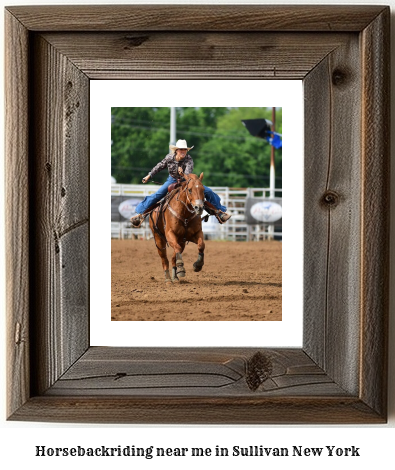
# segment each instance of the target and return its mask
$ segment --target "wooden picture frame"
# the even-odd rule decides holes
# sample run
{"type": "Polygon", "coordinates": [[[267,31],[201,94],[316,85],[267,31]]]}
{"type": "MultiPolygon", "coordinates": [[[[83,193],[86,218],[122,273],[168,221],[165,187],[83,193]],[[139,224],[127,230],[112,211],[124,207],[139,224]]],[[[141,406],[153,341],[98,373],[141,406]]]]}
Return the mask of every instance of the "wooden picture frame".
{"type": "Polygon", "coordinates": [[[7,358],[8,420],[113,423],[385,423],[387,418],[387,347],[389,244],[389,7],[375,6],[72,6],[8,7],[5,12],[6,36],[7,358]],[[89,88],[90,79],[178,79],[180,71],[183,79],[304,79],[305,109],[304,335],[302,348],[127,348],[89,347],[89,88]]]}

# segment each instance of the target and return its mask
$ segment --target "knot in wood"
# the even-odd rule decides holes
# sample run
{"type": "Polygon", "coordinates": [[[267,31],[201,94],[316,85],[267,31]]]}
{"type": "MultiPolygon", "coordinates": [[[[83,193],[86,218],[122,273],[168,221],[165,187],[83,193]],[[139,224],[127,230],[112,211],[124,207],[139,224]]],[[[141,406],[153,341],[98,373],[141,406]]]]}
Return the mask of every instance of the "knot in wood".
{"type": "Polygon", "coordinates": [[[114,380],[118,380],[122,378],[127,376],[127,373],[116,373],[114,380]]]}
{"type": "Polygon", "coordinates": [[[333,85],[338,86],[342,86],[348,83],[349,74],[344,70],[339,68],[337,68],[333,71],[332,76],[332,81],[333,85]]]}
{"type": "Polygon", "coordinates": [[[256,391],[260,385],[270,377],[273,371],[273,365],[270,357],[259,351],[249,359],[247,363],[246,380],[248,386],[252,391],[256,391]]]}
{"type": "Polygon", "coordinates": [[[124,50],[127,50],[131,48],[138,47],[148,40],[149,38],[149,36],[139,36],[141,37],[126,36],[125,38],[127,42],[127,44],[128,45],[124,46],[124,50]]]}
{"type": "Polygon", "coordinates": [[[321,204],[325,206],[326,207],[336,207],[339,202],[340,198],[338,194],[334,191],[330,190],[326,190],[321,199],[321,204]]]}

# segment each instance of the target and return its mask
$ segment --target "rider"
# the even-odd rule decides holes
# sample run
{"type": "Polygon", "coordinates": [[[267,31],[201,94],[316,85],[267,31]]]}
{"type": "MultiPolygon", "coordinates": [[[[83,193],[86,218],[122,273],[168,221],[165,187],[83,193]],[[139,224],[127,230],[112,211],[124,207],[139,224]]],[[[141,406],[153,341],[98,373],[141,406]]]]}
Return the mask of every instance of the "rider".
{"type": "MultiPolygon", "coordinates": [[[[156,174],[167,167],[169,175],[165,183],[159,188],[157,192],[144,198],[136,207],[136,215],[130,219],[134,227],[139,227],[144,220],[144,216],[150,209],[150,207],[166,196],[170,184],[177,182],[178,175],[188,174],[193,172],[193,159],[188,153],[193,147],[188,147],[186,140],[178,140],[176,145],[170,145],[170,153],[149,172],[149,174],[143,178],[142,182],[146,183],[156,174]]],[[[222,224],[232,216],[226,213],[226,207],[221,205],[219,196],[209,188],[204,185],[204,194],[205,198],[213,207],[213,211],[222,224]]]]}

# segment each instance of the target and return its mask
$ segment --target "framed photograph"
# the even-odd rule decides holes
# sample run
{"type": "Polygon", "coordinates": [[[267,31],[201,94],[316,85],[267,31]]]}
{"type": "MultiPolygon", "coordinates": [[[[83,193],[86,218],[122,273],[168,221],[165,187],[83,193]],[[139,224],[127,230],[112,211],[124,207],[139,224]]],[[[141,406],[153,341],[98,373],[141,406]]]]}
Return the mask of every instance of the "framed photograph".
{"type": "MultiPolygon", "coordinates": [[[[90,202],[90,233],[94,234],[90,247],[91,292],[90,345],[132,346],[243,346],[264,344],[273,347],[302,345],[303,244],[303,92],[301,80],[181,80],[96,80],[90,82],[90,149],[91,159],[90,202]],[[204,268],[199,273],[193,270],[198,245],[189,243],[184,250],[186,275],[180,283],[164,283],[163,270],[147,219],[140,229],[132,228],[129,220],[145,194],[154,193],[167,177],[167,171],[163,170],[154,176],[155,183],[141,184],[141,178],[167,153],[170,125],[169,99],[185,106],[176,108],[178,136],[194,146],[190,153],[194,162],[194,174],[204,173],[204,184],[221,195],[233,218],[223,226],[213,217],[202,223],[206,247],[204,268]],[[246,225],[247,202],[267,204],[261,197],[247,197],[253,194],[270,196],[269,167],[272,154],[275,159],[276,200],[282,204],[283,221],[275,228],[277,240],[266,240],[271,236],[267,227],[257,223],[246,225]],[[251,135],[240,119],[273,117],[272,104],[276,104],[276,128],[282,136],[282,148],[272,150],[268,141],[251,135]],[[103,225],[103,216],[111,211],[111,240],[103,225]],[[117,184],[111,184],[111,208],[107,189],[110,171],[117,184]],[[265,328],[252,328],[250,321],[266,321],[265,328]],[[265,107],[256,107],[257,95],[265,107]],[[235,165],[241,166],[236,183],[235,165]],[[202,129],[202,119],[211,124],[202,129]],[[218,129],[211,123],[216,116],[218,129]],[[233,94],[235,87],[242,92],[233,94]],[[108,323],[110,309],[112,322],[108,323]]],[[[169,246],[166,251],[169,258],[174,251],[169,246]]]]}
{"type": "MultiPolygon", "coordinates": [[[[91,146],[91,166],[94,170],[97,189],[90,193],[100,211],[108,204],[108,196],[102,189],[108,180],[100,171],[110,174],[117,181],[111,187],[111,250],[110,265],[105,270],[111,274],[111,282],[106,278],[107,287],[111,284],[111,320],[123,322],[121,329],[135,330],[142,323],[154,321],[179,322],[177,328],[183,328],[186,321],[195,322],[190,328],[193,336],[202,338],[217,327],[216,335],[210,343],[214,344],[223,331],[222,321],[226,321],[227,336],[232,326],[238,332],[239,322],[268,321],[268,327],[282,321],[282,202],[285,198],[282,181],[286,181],[282,167],[282,161],[300,164],[299,198],[302,202],[303,106],[301,81],[270,81],[182,80],[128,81],[98,80],[91,84],[91,142],[98,135],[94,153],[91,146]],[[178,187],[170,193],[162,188],[169,175],[166,163],[174,164],[174,150],[169,150],[171,110],[175,111],[173,129],[191,148],[179,165],[193,164],[192,179],[202,179],[200,187],[230,219],[221,224],[211,210],[211,216],[202,208],[200,214],[188,201],[200,198],[192,193],[187,199],[185,189],[178,187]],[[265,138],[252,136],[243,124],[243,120],[261,125],[272,118],[274,112],[278,142],[276,150],[265,138]],[[287,130],[282,126],[284,112],[296,117],[287,116],[297,140],[289,141],[287,156],[281,137],[287,130]],[[162,237],[176,230],[181,251],[178,262],[183,264],[178,279],[173,240],[167,244],[162,237]],[[290,103],[282,108],[283,95],[293,98],[293,93],[297,94],[298,113],[294,113],[290,103]],[[145,210],[146,217],[139,227],[132,226],[130,219],[145,210]],[[145,185],[142,180],[158,163],[159,169],[145,185]],[[270,201],[270,168],[271,156],[273,163],[273,195],[270,201]],[[256,104],[257,94],[267,107],[245,106],[256,104]],[[170,100],[179,103],[177,107],[166,107],[170,100]],[[258,218],[249,217],[253,205],[258,218]],[[202,259],[201,266],[194,265],[200,253],[202,259]],[[167,278],[162,263],[168,261],[167,278]],[[276,225],[263,223],[267,220],[276,220],[276,225]],[[141,92],[137,97],[132,91],[137,87],[141,92]],[[240,94],[232,95],[235,84],[240,94]],[[109,135],[109,117],[111,113],[111,135],[109,135]],[[167,196],[161,207],[159,200],[167,196]],[[205,330],[197,333],[200,324],[205,330]],[[120,105],[108,106],[109,101],[120,105]],[[276,101],[277,107],[268,107],[276,101]],[[207,320],[213,324],[207,329],[207,320]],[[162,215],[156,219],[159,210],[162,215]]],[[[95,237],[103,236],[96,258],[99,265],[92,272],[98,272],[103,261],[102,246],[107,245],[108,233],[102,230],[103,216],[99,214],[95,237]]],[[[170,337],[175,326],[162,323],[160,335],[170,337]],[[167,326],[170,334],[161,330],[167,326]]],[[[299,234],[303,232],[302,222],[303,214],[299,212],[299,234]]]]}
{"type": "Polygon", "coordinates": [[[380,6],[182,6],[50,6],[6,8],[6,104],[7,326],[7,415],[9,420],[108,423],[312,424],[385,423],[387,418],[387,338],[389,278],[389,8],[380,6]],[[89,89],[92,80],[189,80],[234,80],[292,80],[304,80],[304,233],[303,347],[252,347],[124,347],[90,346],[90,257],[89,162],[90,142],[89,89]]]}

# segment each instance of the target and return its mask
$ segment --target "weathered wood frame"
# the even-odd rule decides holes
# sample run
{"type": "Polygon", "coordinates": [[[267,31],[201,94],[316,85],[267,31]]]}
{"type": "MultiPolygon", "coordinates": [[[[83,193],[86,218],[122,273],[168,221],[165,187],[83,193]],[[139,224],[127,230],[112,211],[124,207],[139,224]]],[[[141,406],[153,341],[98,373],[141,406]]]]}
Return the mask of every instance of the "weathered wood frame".
{"type": "Polygon", "coordinates": [[[146,423],[384,423],[387,416],[387,348],[389,209],[389,7],[374,6],[102,6],[10,7],[6,9],[6,156],[7,233],[7,419],[32,421],[146,423]],[[89,150],[89,80],[94,79],[177,78],[181,78],[215,79],[304,79],[305,101],[305,209],[304,330],[303,349],[236,348],[184,349],[89,347],[89,150]]]}

